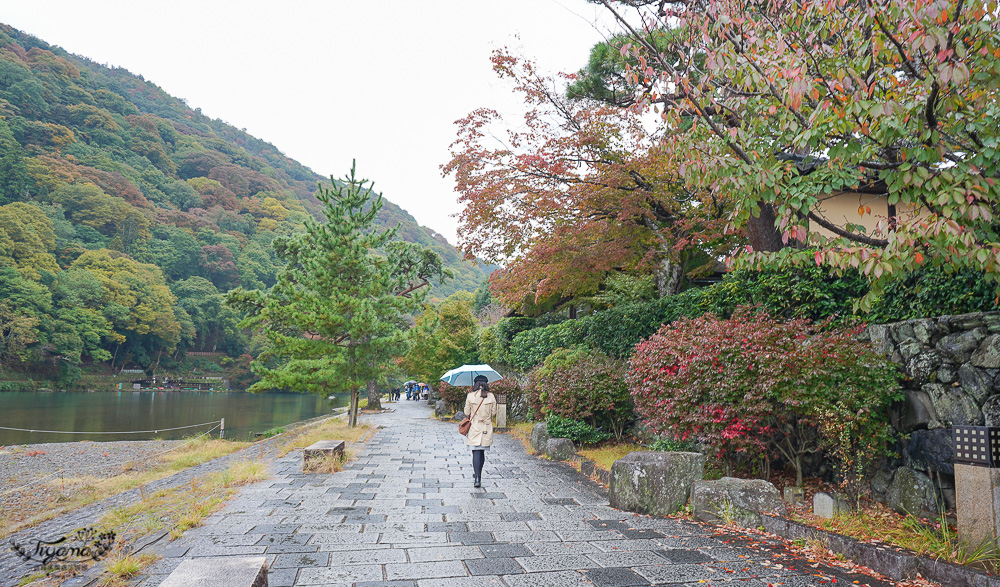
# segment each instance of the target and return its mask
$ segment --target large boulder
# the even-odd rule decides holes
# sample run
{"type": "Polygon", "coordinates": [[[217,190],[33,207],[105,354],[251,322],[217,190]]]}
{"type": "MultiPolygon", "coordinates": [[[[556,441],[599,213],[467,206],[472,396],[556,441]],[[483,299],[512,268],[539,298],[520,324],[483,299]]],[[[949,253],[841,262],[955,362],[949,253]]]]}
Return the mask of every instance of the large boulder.
{"type": "Polygon", "coordinates": [[[565,438],[549,438],[546,445],[545,452],[548,457],[552,460],[559,461],[567,461],[572,459],[576,452],[576,448],[572,440],[565,438]]]}
{"type": "Polygon", "coordinates": [[[932,344],[933,340],[939,336],[938,330],[932,319],[916,319],[911,321],[914,337],[921,343],[925,345],[932,344]]]}
{"type": "Polygon", "coordinates": [[[984,339],[972,355],[970,360],[973,365],[977,367],[994,369],[1000,367],[1000,335],[994,334],[984,339]]]}
{"type": "Polygon", "coordinates": [[[609,487],[610,506],[623,510],[655,515],[668,515],[687,504],[693,483],[703,478],[705,458],[701,453],[640,451],[631,453],[614,462],[611,469],[609,487]]]}
{"type": "Polygon", "coordinates": [[[891,418],[893,426],[902,433],[908,433],[914,430],[925,428],[942,427],[938,422],[939,419],[930,396],[925,392],[921,391],[907,390],[904,394],[903,400],[894,404],[890,410],[891,418]]]}
{"type": "Polygon", "coordinates": [[[941,356],[936,351],[929,351],[919,353],[909,359],[906,363],[906,372],[911,378],[915,384],[920,385],[930,382],[932,376],[942,364],[941,356]]]}
{"type": "Polygon", "coordinates": [[[928,511],[932,512],[937,510],[934,486],[930,478],[924,474],[907,467],[900,467],[895,472],[886,494],[886,501],[888,506],[895,511],[902,514],[910,514],[918,516],[923,512],[928,511]]]}
{"type": "Polygon", "coordinates": [[[543,422],[535,424],[532,429],[530,439],[530,446],[537,454],[544,454],[546,450],[549,437],[547,431],[546,424],[543,422]]]}
{"type": "Polygon", "coordinates": [[[867,330],[868,335],[872,344],[878,352],[885,355],[889,355],[893,349],[894,342],[889,331],[887,326],[883,325],[870,325],[867,330]]]}
{"type": "Polygon", "coordinates": [[[449,408],[448,404],[443,400],[438,400],[435,404],[434,412],[435,416],[440,417],[447,415],[449,408]]]}
{"type": "Polygon", "coordinates": [[[466,418],[466,414],[462,410],[458,410],[452,417],[453,420],[456,421],[460,422],[466,418]]]}
{"type": "Polygon", "coordinates": [[[969,361],[973,353],[978,347],[980,343],[987,335],[985,328],[978,328],[970,331],[960,332],[946,336],[938,341],[936,345],[936,349],[945,361],[956,364],[961,364],[969,361]]]}
{"type": "Polygon", "coordinates": [[[1000,395],[993,395],[986,400],[982,406],[982,410],[985,420],[985,426],[1000,427],[1000,395]]]}
{"type": "Polygon", "coordinates": [[[872,490],[881,502],[884,498],[892,479],[892,473],[884,470],[879,470],[871,477],[870,486],[872,490]]]}
{"type": "Polygon", "coordinates": [[[945,363],[935,372],[936,383],[948,384],[953,383],[958,379],[958,366],[950,363],[945,363]]]}
{"type": "Polygon", "coordinates": [[[693,484],[691,499],[693,514],[696,520],[715,524],[724,523],[734,523],[743,527],[754,528],[762,525],[762,513],[786,514],[786,509],[774,484],[758,479],[748,480],[725,477],[714,481],[698,481],[693,484]]]}
{"type": "Polygon", "coordinates": [[[992,369],[983,369],[975,367],[970,363],[965,363],[958,369],[958,376],[962,389],[978,404],[982,404],[993,391],[993,381],[996,370],[992,369]]]}
{"type": "Polygon", "coordinates": [[[954,475],[954,445],[951,429],[941,428],[932,430],[916,430],[911,433],[905,451],[910,466],[916,470],[925,471],[932,471],[954,475]]]}
{"type": "Polygon", "coordinates": [[[925,384],[921,388],[932,400],[935,410],[944,425],[982,425],[983,415],[973,399],[960,387],[937,384],[925,384]]]}

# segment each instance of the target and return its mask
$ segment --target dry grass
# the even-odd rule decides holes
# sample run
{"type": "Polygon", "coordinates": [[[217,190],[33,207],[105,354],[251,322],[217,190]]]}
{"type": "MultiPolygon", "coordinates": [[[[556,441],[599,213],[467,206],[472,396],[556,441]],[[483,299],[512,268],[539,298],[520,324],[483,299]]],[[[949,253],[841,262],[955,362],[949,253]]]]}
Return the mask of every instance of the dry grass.
{"type": "Polygon", "coordinates": [[[0,539],[16,531],[31,526],[99,500],[137,488],[180,471],[209,461],[247,447],[250,443],[211,439],[206,436],[187,439],[176,449],[157,457],[153,464],[145,463],[146,469],[139,472],[132,463],[126,465],[120,474],[110,477],[99,477],[87,475],[72,477],[54,477],[44,484],[47,491],[54,493],[57,497],[46,502],[44,511],[22,508],[17,511],[4,511],[0,519],[0,539]]]}
{"type": "Polygon", "coordinates": [[[637,444],[627,443],[620,444],[607,444],[592,448],[579,450],[578,454],[594,462],[596,467],[606,471],[610,471],[612,466],[615,461],[622,458],[632,452],[647,450],[642,446],[637,444]]]}
{"type": "Polygon", "coordinates": [[[266,463],[258,461],[237,461],[226,469],[195,478],[189,483],[182,486],[163,490],[147,495],[139,502],[113,509],[103,516],[96,526],[104,530],[113,530],[123,541],[165,528],[170,528],[172,538],[176,538],[188,529],[198,526],[203,519],[215,511],[238,490],[241,486],[265,479],[267,475],[266,463]]]}
{"type": "Polygon", "coordinates": [[[943,517],[936,520],[919,519],[913,516],[904,516],[896,513],[883,504],[866,502],[860,509],[828,519],[821,518],[805,512],[797,512],[792,517],[800,522],[835,533],[852,537],[864,542],[888,544],[910,550],[920,555],[955,563],[975,566],[994,572],[1000,567],[1000,553],[995,544],[988,541],[978,545],[970,545],[959,541],[953,522],[943,517]]]}
{"type": "Polygon", "coordinates": [[[304,468],[304,472],[308,473],[323,474],[332,474],[341,471],[345,462],[350,459],[354,454],[350,451],[346,451],[343,453],[334,453],[320,457],[312,458],[308,461],[308,468],[304,468]]]}
{"type": "Polygon", "coordinates": [[[156,560],[156,556],[147,554],[143,555],[130,555],[116,554],[106,560],[105,567],[106,574],[98,584],[104,587],[114,587],[123,586],[128,584],[128,580],[140,573],[142,569],[156,560]]]}
{"type": "Polygon", "coordinates": [[[307,425],[286,433],[284,441],[279,450],[282,456],[293,450],[310,446],[316,442],[323,440],[344,440],[348,443],[357,442],[371,431],[372,427],[368,424],[360,424],[354,428],[349,427],[346,417],[331,417],[314,424],[307,425]]]}
{"type": "Polygon", "coordinates": [[[509,425],[509,430],[504,433],[514,437],[521,441],[528,454],[534,455],[538,454],[530,446],[530,438],[532,429],[536,423],[534,422],[520,422],[509,425]]]}
{"type": "MultiPolygon", "coordinates": [[[[151,532],[169,528],[171,540],[180,537],[186,530],[200,525],[202,520],[216,511],[244,485],[265,479],[267,475],[267,465],[260,461],[237,461],[226,469],[197,477],[188,484],[143,495],[139,502],[110,510],[94,526],[102,531],[113,530],[117,536],[115,549],[104,561],[106,570],[98,584],[104,587],[126,587],[132,578],[158,558],[152,555],[132,555],[125,553],[123,547],[151,532]]],[[[58,584],[59,574],[44,576],[35,575],[26,579],[26,585],[42,587],[58,584]]]]}

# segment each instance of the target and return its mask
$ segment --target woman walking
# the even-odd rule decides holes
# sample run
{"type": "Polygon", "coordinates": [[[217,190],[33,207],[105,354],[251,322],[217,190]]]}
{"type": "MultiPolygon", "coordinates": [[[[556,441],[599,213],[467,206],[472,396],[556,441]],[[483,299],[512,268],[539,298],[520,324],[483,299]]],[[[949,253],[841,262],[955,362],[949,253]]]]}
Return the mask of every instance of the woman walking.
{"type": "Polygon", "coordinates": [[[466,445],[471,447],[472,451],[474,474],[474,487],[481,487],[482,471],[485,461],[485,452],[491,447],[493,434],[492,419],[497,411],[497,404],[495,396],[490,392],[486,377],[481,375],[475,378],[472,390],[467,396],[464,412],[470,415],[471,427],[466,438],[466,445]]]}

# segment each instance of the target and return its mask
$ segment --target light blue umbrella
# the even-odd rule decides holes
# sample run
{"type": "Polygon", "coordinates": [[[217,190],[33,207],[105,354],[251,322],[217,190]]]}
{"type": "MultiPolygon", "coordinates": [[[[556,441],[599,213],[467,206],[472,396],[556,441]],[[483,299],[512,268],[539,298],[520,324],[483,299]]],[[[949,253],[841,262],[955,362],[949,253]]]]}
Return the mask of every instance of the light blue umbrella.
{"type": "Polygon", "coordinates": [[[476,365],[464,365],[448,371],[440,379],[454,386],[472,386],[475,378],[481,375],[486,377],[488,382],[493,382],[504,378],[500,374],[487,364],[480,364],[476,365]]]}

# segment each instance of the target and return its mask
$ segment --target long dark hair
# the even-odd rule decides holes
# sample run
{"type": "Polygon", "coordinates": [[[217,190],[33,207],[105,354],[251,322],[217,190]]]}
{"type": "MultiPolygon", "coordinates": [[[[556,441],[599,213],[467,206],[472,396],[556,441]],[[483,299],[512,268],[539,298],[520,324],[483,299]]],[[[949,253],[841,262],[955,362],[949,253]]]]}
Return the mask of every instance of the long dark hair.
{"type": "Polygon", "coordinates": [[[487,381],[481,381],[474,382],[473,389],[473,393],[477,390],[481,390],[481,397],[486,398],[489,392],[489,387],[487,381]]]}

